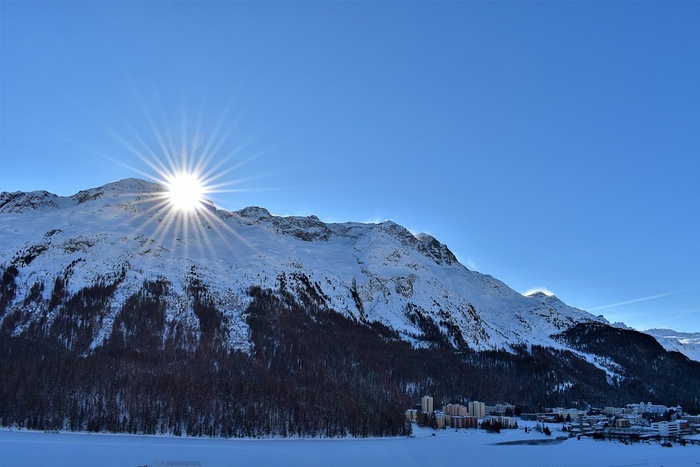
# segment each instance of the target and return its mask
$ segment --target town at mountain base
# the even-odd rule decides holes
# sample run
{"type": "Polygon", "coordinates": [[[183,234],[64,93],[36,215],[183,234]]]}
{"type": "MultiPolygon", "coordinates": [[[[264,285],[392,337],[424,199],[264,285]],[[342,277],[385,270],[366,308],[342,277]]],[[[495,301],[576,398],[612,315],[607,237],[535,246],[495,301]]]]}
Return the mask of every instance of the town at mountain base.
{"type": "Polygon", "coordinates": [[[4,245],[0,253],[0,425],[47,430],[97,431],[231,437],[288,436],[389,436],[407,434],[404,411],[426,393],[441,402],[512,401],[523,412],[536,412],[546,407],[603,407],[647,400],[700,413],[700,364],[677,352],[669,352],[648,335],[609,325],[605,320],[541,294],[525,297],[493,278],[463,268],[445,245],[426,235],[413,235],[398,224],[324,224],[316,218],[277,217],[258,207],[230,213],[208,206],[189,221],[168,214],[167,204],[156,202],[162,187],[138,180],[126,180],[63,198],[44,192],[0,194],[0,232],[4,245]],[[175,225],[187,221],[188,229],[175,225]]]}

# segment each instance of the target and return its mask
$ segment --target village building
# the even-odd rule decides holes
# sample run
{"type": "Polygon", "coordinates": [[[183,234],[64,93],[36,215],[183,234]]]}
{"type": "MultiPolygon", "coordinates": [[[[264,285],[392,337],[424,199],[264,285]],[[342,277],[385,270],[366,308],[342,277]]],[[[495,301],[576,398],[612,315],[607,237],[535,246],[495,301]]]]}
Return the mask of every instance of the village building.
{"type": "Polygon", "coordinates": [[[620,415],[624,413],[625,409],[620,407],[612,407],[608,406],[603,409],[603,413],[608,416],[615,416],[620,415]]]}
{"type": "Polygon", "coordinates": [[[500,423],[501,427],[508,429],[513,429],[518,428],[517,419],[513,417],[504,416],[496,415],[487,415],[484,419],[484,423],[492,423],[490,424],[500,423]]]}
{"type": "Polygon", "coordinates": [[[444,413],[440,411],[435,411],[436,428],[441,429],[445,429],[446,427],[446,417],[444,413]]]}
{"type": "Polygon", "coordinates": [[[576,409],[571,408],[565,409],[560,407],[549,409],[549,414],[554,414],[558,417],[560,417],[562,421],[567,421],[571,422],[575,421],[582,415],[587,415],[587,411],[576,409]]]}
{"type": "Polygon", "coordinates": [[[453,428],[477,428],[479,418],[467,415],[465,416],[458,415],[456,416],[449,416],[448,425],[453,428]]]}
{"type": "Polygon", "coordinates": [[[426,395],[421,398],[421,409],[424,413],[428,413],[433,412],[433,397],[426,395]]]}
{"type": "Polygon", "coordinates": [[[416,422],[417,420],[417,415],[418,411],[415,409],[407,409],[405,413],[405,420],[409,422],[416,422]]]}
{"type": "Polygon", "coordinates": [[[550,413],[538,413],[537,416],[537,421],[544,423],[558,423],[559,421],[559,416],[558,414],[553,412],[548,412],[550,413]]]}
{"type": "Polygon", "coordinates": [[[478,418],[484,418],[486,414],[486,407],[484,402],[473,401],[468,403],[468,415],[478,418]]]}
{"type": "Polygon", "coordinates": [[[681,424],[678,420],[674,422],[664,422],[652,423],[652,430],[658,432],[659,436],[664,437],[676,437],[680,434],[681,428],[681,424]]]}
{"type": "Polygon", "coordinates": [[[615,421],[615,428],[630,428],[632,425],[629,419],[625,418],[616,418],[615,421]]]}
{"type": "Polygon", "coordinates": [[[505,414],[513,415],[515,410],[515,405],[507,403],[498,403],[492,406],[489,405],[485,406],[485,410],[486,414],[507,415],[505,414]]]}
{"type": "Polygon", "coordinates": [[[468,407],[458,404],[448,404],[445,406],[443,406],[443,411],[446,415],[455,416],[468,416],[468,407]]]}

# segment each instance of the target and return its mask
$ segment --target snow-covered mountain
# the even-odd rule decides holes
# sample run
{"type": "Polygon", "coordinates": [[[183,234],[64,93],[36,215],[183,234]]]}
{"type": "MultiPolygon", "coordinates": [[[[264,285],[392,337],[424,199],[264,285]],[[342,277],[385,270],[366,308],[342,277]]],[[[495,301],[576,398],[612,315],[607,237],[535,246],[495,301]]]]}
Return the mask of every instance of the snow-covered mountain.
{"type": "Polygon", "coordinates": [[[700,333],[688,333],[680,332],[668,329],[647,329],[644,333],[651,335],[668,351],[676,351],[681,353],[693,360],[700,362],[700,333]]]}
{"type": "Polygon", "coordinates": [[[130,178],[63,198],[47,192],[0,193],[0,425],[45,430],[56,429],[206,436],[370,436],[407,434],[403,411],[427,393],[443,403],[468,400],[511,401],[530,411],[556,406],[614,405],[643,400],[700,410],[700,364],[663,348],[652,336],[619,327],[543,293],[522,296],[497,279],[464,268],[446,246],[427,234],[414,234],[394,222],[326,224],[315,217],[280,217],[256,206],[229,213],[206,201],[196,210],[178,211],[172,207],[163,186],[130,178]]]}
{"type": "Polygon", "coordinates": [[[12,310],[12,334],[19,335],[35,321],[48,330],[68,312],[58,303],[99,284],[112,290],[102,309],[72,335],[60,335],[68,348],[82,345],[85,353],[100,347],[113,332],[115,321],[126,300],[147,282],[166,281],[168,288],[167,324],[182,323],[196,336],[199,325],[186,291],[194,279],[205,284],[218,309],[223,310],[227,347],[249,351],[248,329],[244,315],[251,286],[276,289],[283,283],[290,289],[309,281],[324,299],[324,306],[364,323],[380,322],[417,347],[425,346],[425,320],[435,323],[455,347],[465,343],[474,350],[507,349],[514,344],[536,344],[560,348],[563,344],[552,337],[579,323],[606,321],[542,293],[523,296],[495,278],[464,268],[446,246],[427,234],[413,234],[391,220],[377,224],[321,222],[317,217],[277,217],[262,208],[252,207],[229,213],[211,206],[187,213],[173,212],[160,185],[131,178],[63,197],[46,192],[0,193],[0,265],[14,267],[14,292],[5,294],[5,327],[12,310]]]}

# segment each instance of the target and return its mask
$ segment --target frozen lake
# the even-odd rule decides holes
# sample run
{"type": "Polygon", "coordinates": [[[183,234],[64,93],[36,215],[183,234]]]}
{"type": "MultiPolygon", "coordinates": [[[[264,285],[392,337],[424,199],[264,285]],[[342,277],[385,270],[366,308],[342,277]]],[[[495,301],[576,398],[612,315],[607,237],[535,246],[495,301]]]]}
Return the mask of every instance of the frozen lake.
{"type": "Polygon", "coordinates": [[[202,467],[253,465],[257,467],[360,466],[398,467],[452,465],[499,466],[507,465],[530,466],[700,466],[700,446],[675,446],[667,449],[657,444],[626,445],[615,442],[570,439],[558,444],[530,445],[524,444],[500,445],[494,444],[511,441],[544,439],[543,434],[518,430],[505,431],[500,434],[489,434],[480,430],[442,431],[418,430],[415,438],[385,439],[276,439],[259,440],[182,438],[148,436],[62,433],[58,434],[0,430],[0,467],[135,467],[165,461],[199,461],[202,467]]]}

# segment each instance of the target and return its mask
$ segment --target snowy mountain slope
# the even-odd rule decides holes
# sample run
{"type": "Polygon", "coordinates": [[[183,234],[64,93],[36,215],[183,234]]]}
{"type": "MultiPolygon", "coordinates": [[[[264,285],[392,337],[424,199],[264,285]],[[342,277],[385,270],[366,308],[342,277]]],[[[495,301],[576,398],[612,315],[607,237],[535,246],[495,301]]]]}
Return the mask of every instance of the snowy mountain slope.
{"type": "Polygon", "coordinates": [[[606,321],[539,292],[525,297],[496,279],[464,268],[446,246],[426,234],[415,235],[394,222],[325,224],[315,217],[278,217],[257,206],[228,213],[207,202],[194,212],[173,210],[162,186],[131,178],[63,198],[46,192],[0,194],[0,424],[38,430],[76,430],[200,436],[396,436],[405,433],[404,410],[426,393],[440,400],[508,400],[531,410],[555,406],[610,405],[645,399],[700,410],[700,363],[667,351],[649,335],[610,326],[606,321]]]}
{"type": "MultiPolygon", "coordinates": [[[[112,333],[116,317],[126,300],[147,281],[164,281],[169,284],[167,322],[184,324],[194,336],[200,331],[186,290],[195,279],[205,284],[224,317],[227,347],[248,350],[248,331],[243,314],[250,299],[248,291],[251,286],[272,288],[310,282],[324,298],[327,307],[364,322],[378,321],[398,331],[403,339],[418,347],[426,345],[420,323],[425,320],[434,322],[456,347],[463,343],[476,350],[508,348],[511,344],[530,343],[561,348],[562,344],[550,337],[580,322],[601,322],[605,321],[544,294],[523,296],[492,277],[468,270],[458,262],[448,248],[427,234],[415,235],[392,221],[375,224],[348,223],[326,224],[315,217],[278,217],[261,208],[251,207],[235,212],[218,211],[212,206],[186,215],[172,212],[159,185],[130,178],[64,198],[45,192],[0,193],[0,232],[3,239],[0,264],[16,268],[15,291],[6,308],[17,313],[12,324],[15,336],[37,319],[48,330],[64,311],[55,304],[57,293],[65,299],[99,283],[114,290],[89,332],[90,350],[99,347],[112,333]]],[[[7,311],[0,320],[7,321],[7,311]]]]}
{"type": "Polygon", "coordinates": [[[700,333],[685,333],[667,329],[647,329],[644,333],[651,335],[668,351],[676,351],[681,353],[693,360],[700,362],[700,333]]]}

